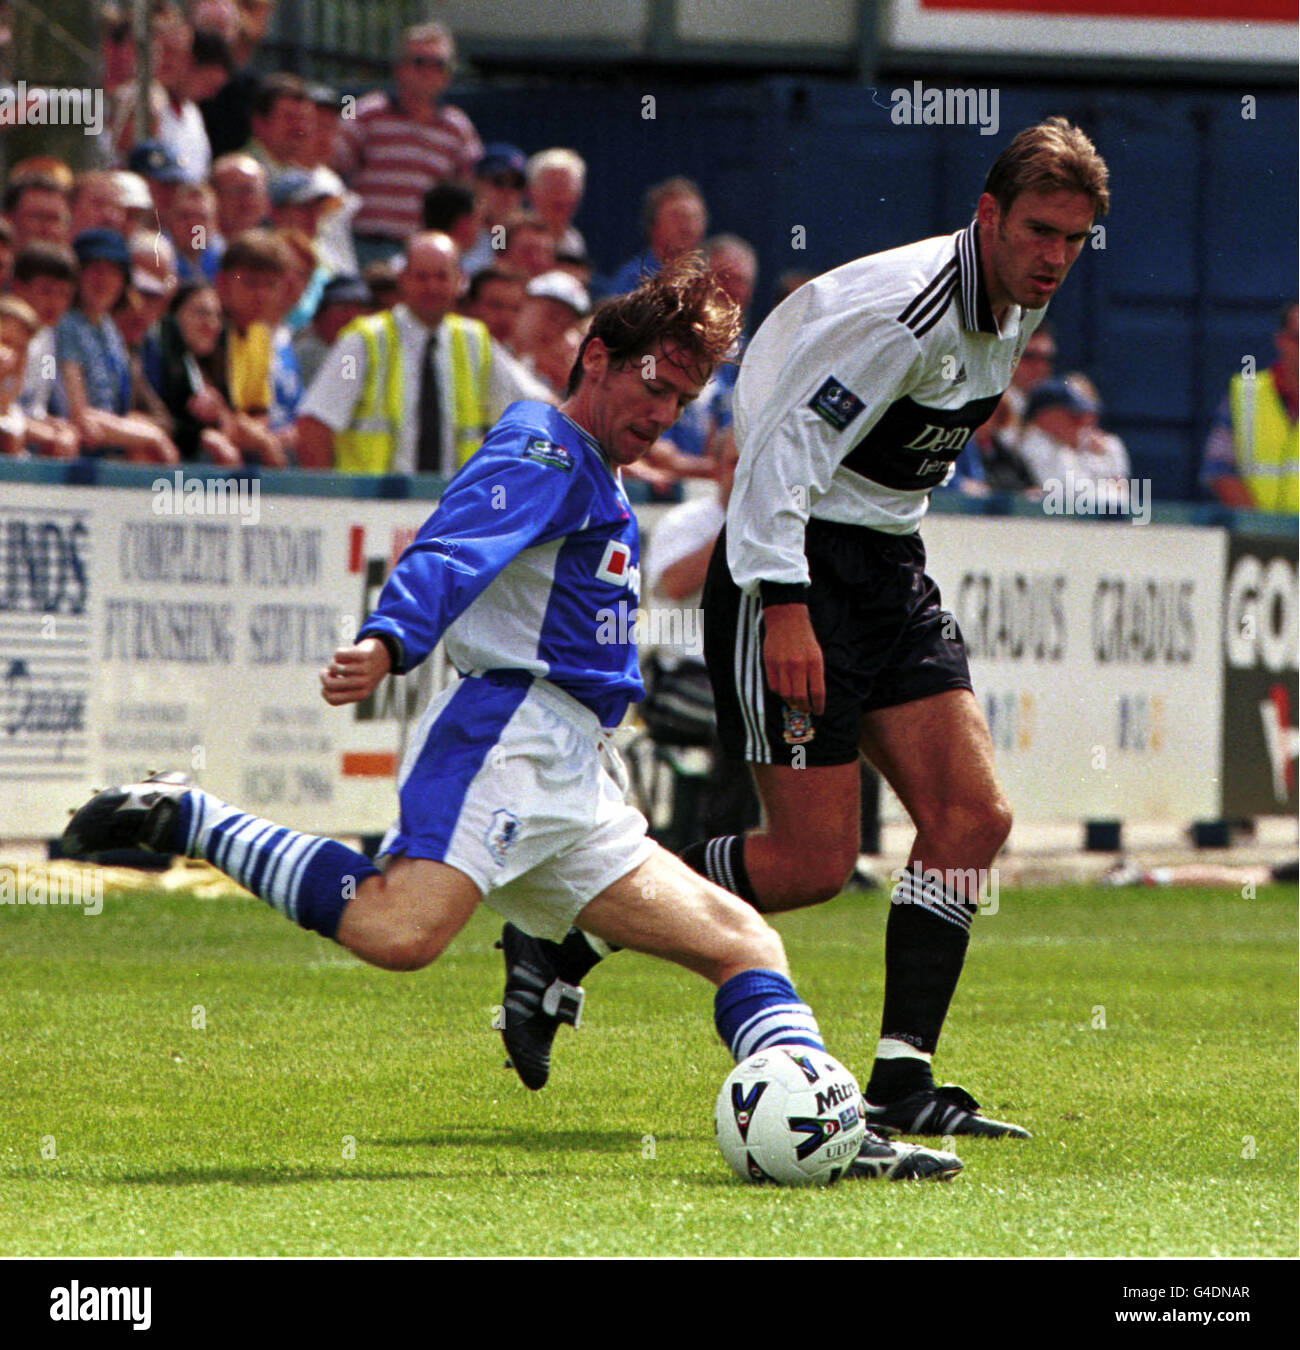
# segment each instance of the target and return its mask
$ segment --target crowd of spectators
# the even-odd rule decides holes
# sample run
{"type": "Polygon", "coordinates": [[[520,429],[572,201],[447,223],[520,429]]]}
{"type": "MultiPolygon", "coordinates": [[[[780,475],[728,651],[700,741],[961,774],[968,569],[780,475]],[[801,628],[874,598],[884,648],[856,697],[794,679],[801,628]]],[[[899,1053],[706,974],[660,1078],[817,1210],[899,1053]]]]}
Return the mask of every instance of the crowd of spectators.
{"type": "MultiPolygon", "coordinates": [[[[106,7],[102,14],[104,84],[112,103],[100,164],[77,172],[48,155],[9,165],[0,218],[0,454],[70,457],[109,454],[143,462],[287,465],[373,472],[455,471],[509,400],[524,397],[560,401],[594,301],[624,291],[680,253],[700,249],[747,315],[758,277],[755,250],[736,234],[709,235],[709,209],[700,186],[681,176],[651,186],[644,197],[644,248],[602,276],[575,221],[587,190],[587,166],[574,148],[483,144],[468,115],[444,100],[455,73],[455,39],[441,23],[421,24],[402,33],[387,86],[355,98],[274,69],[264,45],[276,0],[152,0],[150,81],[141,110],[129,10],[106,7]]],[[[1038,493],[1066,475],[1100,484],[1127,479],[1131,468],[1123,442],[1100,427],[1101,399],[1084,375],[1055,375],[1055,340],[1046,326],[1030,337],[1012,387],[963,453],[949,491],[1038,493]]],[[[1254,385],[1234,381],[1206,451],[1205,485],[1223,502],[1295,510],[1295,306],[1280,321],[1277,364],[1254,385]]],[[[634,471],[655,500],[678,500],[682,479],[716,477],[736,364],[723,365],[702,397],[634,471]]],[[[793,272],[780,280],[785,294],[809,278],[793,272]]]]}

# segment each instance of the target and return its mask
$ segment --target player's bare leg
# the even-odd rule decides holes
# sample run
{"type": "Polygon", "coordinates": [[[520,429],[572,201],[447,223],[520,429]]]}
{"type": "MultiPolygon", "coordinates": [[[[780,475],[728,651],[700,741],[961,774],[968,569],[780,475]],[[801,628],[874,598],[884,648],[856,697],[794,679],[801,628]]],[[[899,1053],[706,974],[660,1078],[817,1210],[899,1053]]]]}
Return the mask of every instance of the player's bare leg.
{"type": "Polygon", "coordinates": [[[957,689],[865,715],[861,747],[897,793],[917,828],[906,872],[895,889],[886,931],[886,977],[880,1041],[866,1097],[879,1110],[875,1120],[909,1132],[938,1134],[959,1133],[1027,1137],[1022,1128],[984,1118],[971,1095],[953,1087],[935,1089],[930,1065],[961,972],[981,883],[1010,829],[1012,812],[996,778],[988,728],[972,693],[957,689]]]}
{"type": "Polygon", "coordinates": [[[857,762],[800,769],[776,765],[751,765],[763,812],[764,824],[744,837],[743,861],[753,893],[755,907],[764,912],[780,912],[823,902],[841,893],[858,859],[860,832],[859,810],[860,772],[857,762]]]}
{"type": "Polygon", "coordinates": [[[464,873],[446,864],[428,859],[393,858],[386,871],[363,882],[343,911],[334,938],[359,958],[380,967],[396,971],[418,970],[434,961],[466,924],[482,900],[477,886],[464,873]]]}
{"type": "Polygon", "coordinates": [[[612,945],[675,961],[719,986],[747,969],[766,969],[788,977],[789,969],[780,938],[755,911],[731,894],[707,881],[660,847],[646,861],[597,896],[579,914],[576,926],[612,945]]]}
{"type": "Polygon", "coordinates": [[[392,970],[416,970],[436,959],[468,920],[482,898],[477,887],[463,872],[441,863],[397,857],[384,874],[365,856],[333,840],[307,835],[250,815],[193,786],[183,774],[161,774],[140,783],[102,790],[73,815],[63,839],[66,853],[79,857],[117,848],[134,847],[206,859],[293,922],[335,940],[365,961],[392,970]]]}

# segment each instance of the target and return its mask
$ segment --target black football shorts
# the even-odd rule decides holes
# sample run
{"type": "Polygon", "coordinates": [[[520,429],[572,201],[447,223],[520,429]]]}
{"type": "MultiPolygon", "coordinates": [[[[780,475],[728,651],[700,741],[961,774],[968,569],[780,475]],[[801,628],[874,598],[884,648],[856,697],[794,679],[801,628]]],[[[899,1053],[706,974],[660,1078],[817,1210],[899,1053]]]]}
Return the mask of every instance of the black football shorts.
{"type": "Polygon", "coordinates": [[[965,646],[954,616],[942,609],[939,588],[925,572],[925,549],[919,535],[894,536],[863,527],[815,520],[808,523],[804,545],[810,568],[809,613],[824,658],[827,707],[822,715],[805,714],[791,707],[768,687],[764,671],[762,605],[758,595],[747,596],[733,583],[727,563],[725,527],[714,548],[703,595],[705,656],[714,690],[719,733],[728,756],[747,762],[829,766],[856,761],[863,713],[971,686],[965,646]]]}

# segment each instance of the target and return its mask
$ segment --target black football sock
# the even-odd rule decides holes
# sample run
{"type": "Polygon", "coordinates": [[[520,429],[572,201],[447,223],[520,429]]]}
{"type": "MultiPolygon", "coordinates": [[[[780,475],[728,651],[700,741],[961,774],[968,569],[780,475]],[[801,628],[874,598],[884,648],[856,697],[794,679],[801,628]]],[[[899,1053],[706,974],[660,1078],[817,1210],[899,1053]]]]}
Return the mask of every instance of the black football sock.
{"type": "Polygon", "coordinates": [[[744,862],[744,835],[730,835],[690,844],[680,853],[680,859],[698,873],[720,887],[731,892],[755,908],[760,908],[744,862]]]}
{"type": "Polygon", "coordinates": [[[865,1096],[873,1105],[882,1105],[934,1085],[930,1063],[963,966],[976,905],[951,895],[937,877],[908,871],[895,888],[886,931],[886,978],[880,1042],[865,1096]]]}
{"type": "Polygon", "coordinates": [[[622,949],[600,942],[575,928],[570,930],[559,944],[542,941],[552,959],[560,978],[570,985],[579,985],[586,974],[604,959],[605,955],[622,949]],[[600,943],[600,951],[592,943],[600,943]]]}

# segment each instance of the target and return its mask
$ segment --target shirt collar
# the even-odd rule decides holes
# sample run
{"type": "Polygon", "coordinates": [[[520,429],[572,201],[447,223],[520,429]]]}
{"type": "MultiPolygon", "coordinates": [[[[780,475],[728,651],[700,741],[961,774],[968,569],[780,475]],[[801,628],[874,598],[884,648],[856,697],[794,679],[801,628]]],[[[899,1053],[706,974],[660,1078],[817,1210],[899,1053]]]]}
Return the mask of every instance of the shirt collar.
{"type": "MultiPolygon", "coordinates": [[[[969,226],[956,236],[956,254],[958,266],[958,295],[963,326],[969,331],[1004,336],[994,316],[980,262],[978,242],[978,222],[973,219],[969,226]]],[[[1018,325],[1010,323],[1011,318],[1019,319],[1020,311],[1018,306],[1013,306],[1008,316],[1007,333],[1016,332],[1018,325]]]]}
{"type": "Polygon", "coordinates": [[[435,328],[424,324],[404,302],[400,302],[393,307],[394,317],[399,323],[427,336],[441,330],[443,320],[435,328]]]}

